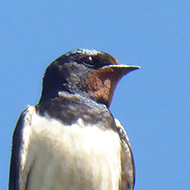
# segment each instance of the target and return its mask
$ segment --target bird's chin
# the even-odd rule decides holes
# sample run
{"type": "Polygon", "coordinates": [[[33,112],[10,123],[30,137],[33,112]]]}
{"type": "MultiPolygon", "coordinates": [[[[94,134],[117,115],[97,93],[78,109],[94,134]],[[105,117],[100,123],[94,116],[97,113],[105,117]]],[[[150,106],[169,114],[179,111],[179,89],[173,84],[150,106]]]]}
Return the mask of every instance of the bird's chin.
{"type": "Polygon", "coordinates": [[[110,106],[112,99],[116,86],[119,82],[122,77],[130,72],[140,68],[137,66],[117,65],[107,65],[109,66],[105,66],[97,70],[95,70],[86,78],[85,85],[84,89],[88,96],[93,99],[99,103],[103,103],[104,104],[108,107],[110,106]]]}

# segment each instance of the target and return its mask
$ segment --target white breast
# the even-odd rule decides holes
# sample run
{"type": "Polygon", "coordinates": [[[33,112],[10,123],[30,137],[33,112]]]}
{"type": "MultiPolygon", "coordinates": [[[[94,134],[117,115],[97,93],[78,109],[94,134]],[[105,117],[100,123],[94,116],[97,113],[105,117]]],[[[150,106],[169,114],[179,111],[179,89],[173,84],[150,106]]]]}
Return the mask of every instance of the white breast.
{"type": "Polygon", "coordinates": [[[120,151],[120,140],[118,134],[110,130],[104,130],[94,126],[84,126],[83,120],[79,119],[76,124],[69,126],[65,126],[58,121],[34,114],[32,117],[32,124],[29,131],[27,128],[27,134],[29,135],[28,142],[28,155],[21,155],[26,158],[23,163],[23,173],[29,172],[29,179],[26,190],[101,190],[115,190],[119,188],[119,183],[121,170],[120,151]]]}

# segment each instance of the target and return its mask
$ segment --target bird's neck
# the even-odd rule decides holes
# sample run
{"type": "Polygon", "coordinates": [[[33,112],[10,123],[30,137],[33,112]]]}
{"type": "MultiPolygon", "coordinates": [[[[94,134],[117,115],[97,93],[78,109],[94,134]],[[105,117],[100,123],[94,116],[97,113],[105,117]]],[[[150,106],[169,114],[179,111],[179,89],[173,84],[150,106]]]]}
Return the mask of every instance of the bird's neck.
{"type": "Polygon", "coordinates": [[[114,130],[115,123],[114,125],[114,122],[113,117],[111,113],[107,107],[103,104],[98,103],[95,101],[88,97],[84,97],[83,95],[79,94],[71,94],[67,92],[58,92],[58,97],[50,100],[44,101],[42,98],[42,101],[36,106],[37,110],[37,112],[41,115],[45,117],[47,113],[51,118],[55,118],[60,120],[65,124],[69,125],[75,123],[80,118],[85,124],[90,123],[92,124],[104,122],[102,123],[108,123],[104,126],[112,126],[114,130]]]}
{"type": "Polygon", "coordinates": [[[99,83],[93,87],[93,84],[97,81],[93,81],[86,86],[81,86],[81,87],[74,85],[71,84],[73,83],[65,83],[60,85],[48,86],[43,86],[42,94],[40,99],[39,103],[46,101],[50,101],[55,99],[59,97],[60,98],[64,98],[64,96],[60,96],[60,94],[70,95],[72,96],[76,94],[80,95],[82,97],[89,99],[98,103],[106,105],[109,108],[112,98],[115,87],[113,89],[113,85],[110,80],[108,80],[103,82],[105,83],[100,85],[99,83]]]}

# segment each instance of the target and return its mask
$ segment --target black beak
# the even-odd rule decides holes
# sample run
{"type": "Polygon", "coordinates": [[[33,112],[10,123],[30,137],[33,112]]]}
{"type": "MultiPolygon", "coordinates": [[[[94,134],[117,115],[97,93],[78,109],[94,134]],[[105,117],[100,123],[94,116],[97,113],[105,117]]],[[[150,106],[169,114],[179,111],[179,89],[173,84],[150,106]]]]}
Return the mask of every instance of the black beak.
{"type": "Polygon", "coordinates": [[[138,66],[124,65],[107,65],[109,66],[105,66],[101,68],[102,70],[107,69],[113,69],[113,71],[120,73],[121,77],[135,70],[140,69],[140,67],[138,66]]]}

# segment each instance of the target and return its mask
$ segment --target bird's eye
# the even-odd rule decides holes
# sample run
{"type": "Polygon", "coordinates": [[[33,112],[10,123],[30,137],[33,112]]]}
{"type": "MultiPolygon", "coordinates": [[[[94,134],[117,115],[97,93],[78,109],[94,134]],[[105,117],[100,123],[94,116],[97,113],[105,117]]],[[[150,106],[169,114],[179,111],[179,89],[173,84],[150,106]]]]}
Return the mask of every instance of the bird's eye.
{"type": "Polygon", "coordinates": [[[81,63],[89,67],[94,67],[94,63],[92,57],[90,56],[82,58],[80,60],[81,63]]]}

